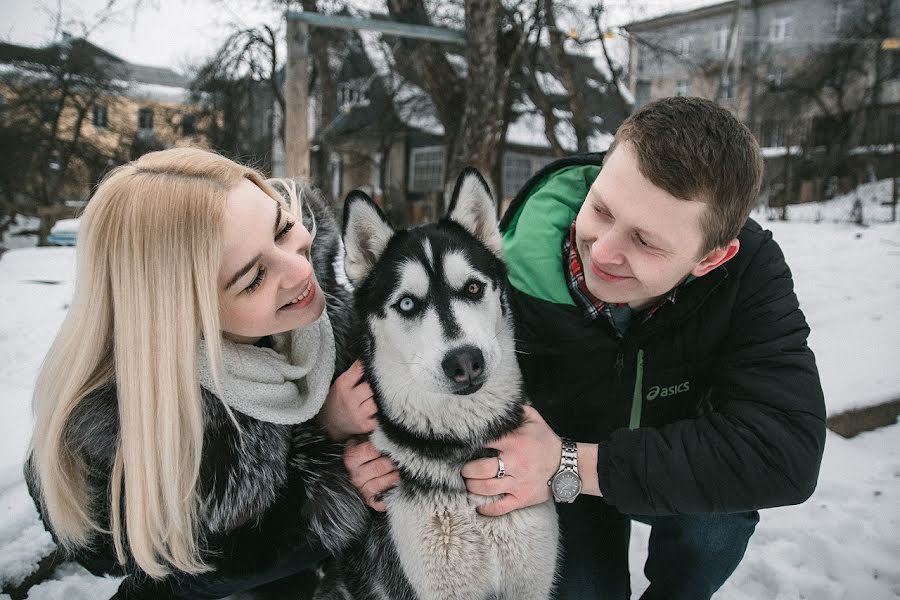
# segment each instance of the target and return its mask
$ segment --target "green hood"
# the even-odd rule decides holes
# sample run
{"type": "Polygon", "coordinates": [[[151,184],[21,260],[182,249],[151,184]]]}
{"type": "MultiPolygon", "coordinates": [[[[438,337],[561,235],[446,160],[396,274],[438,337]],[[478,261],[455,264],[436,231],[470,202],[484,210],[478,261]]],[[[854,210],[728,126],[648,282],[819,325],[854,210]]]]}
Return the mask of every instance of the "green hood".
{"type": "Polygon", "coordinates": [[[533,297],[552,303],[574,305],[566,283],[562,264],[561,249],[563,238],[568,234],[570,225],[577,215],[590,187],[600,171],[600,165],[576,165],[552,171],[534,184],[521,201],[513,203],[510,209],[514,211],[503,232],[504,250],[509,269],[509,281],[518,290],[533,297]]]}

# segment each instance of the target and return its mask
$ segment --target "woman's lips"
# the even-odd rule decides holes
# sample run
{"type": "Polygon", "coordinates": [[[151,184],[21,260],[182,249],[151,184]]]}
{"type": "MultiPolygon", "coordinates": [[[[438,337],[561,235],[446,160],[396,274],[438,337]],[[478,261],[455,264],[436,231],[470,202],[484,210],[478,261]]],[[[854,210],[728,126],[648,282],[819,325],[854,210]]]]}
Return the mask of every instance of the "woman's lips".
{"type": "Polygon", "coordinates": [[[317,285],[312,280],[303,292],[297,297],[287,304],[283,306],[280,310],[295,310],[303,308],[309,305],[313,300],[317,292],[317,285]]]}

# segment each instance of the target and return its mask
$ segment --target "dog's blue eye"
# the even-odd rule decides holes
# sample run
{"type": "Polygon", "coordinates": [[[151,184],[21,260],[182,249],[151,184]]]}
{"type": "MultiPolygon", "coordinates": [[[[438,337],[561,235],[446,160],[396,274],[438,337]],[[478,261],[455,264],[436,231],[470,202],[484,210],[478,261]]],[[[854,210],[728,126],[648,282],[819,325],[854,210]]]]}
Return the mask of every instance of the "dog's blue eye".
{"type": "Polygon", "coordinates": [[[408,296],[405,296],[400,299],[396,305],[399,311],[403,313],[409,313],[415,310],[416,306],[415,300],[408,296]]]}

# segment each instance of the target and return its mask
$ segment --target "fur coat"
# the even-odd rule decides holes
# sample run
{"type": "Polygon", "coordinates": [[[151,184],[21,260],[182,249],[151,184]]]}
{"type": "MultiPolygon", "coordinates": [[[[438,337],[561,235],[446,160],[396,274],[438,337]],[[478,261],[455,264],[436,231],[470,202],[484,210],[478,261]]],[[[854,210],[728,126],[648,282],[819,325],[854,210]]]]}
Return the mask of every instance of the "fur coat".
{"type": "MultiPolygon", "coordinates": [[[[204,436],[198,491],[200,496],[199,525],[204,558],[219,572],[235,574],[258,572],[284,554],[302,548],[308,552],[312,562],[345,546],[366,521],[366,508],[348,479],[341,460],[342,446],[328,441],[316,423],[282,425],[261,421],[233,410],[240,432],[227,413],[222,402],[210,390],[202,389],[204,404],[204,436]]],[[[318,191],[299,185],[304,205],[304,224],[315,218],[316,234],[312,249],[313,263],[335,333],[336,354],[335,377],[346,370],[354,360],[347,341],[352,339],[351,292],[342,271],[343,252],[339,230],[332,213],[318,191]]],[[[94,510],[100,524],[108,529],[110,478],[119,429],[116,391],[113,383],[84,399],[73,412],[66,429],[67,446],[84,458],[88,470],[87,477],[95,498],[94,510]]],[[[95,573],[139,573],[133,563],[122,569],[116,562],[110,534],[97,534],[90,545],[76,551],[73,558],[95,573]]],[[[30,492],[48,530],[52,531],[43,513],[30,460],[25,464],[25,474],[30,492]]]]}

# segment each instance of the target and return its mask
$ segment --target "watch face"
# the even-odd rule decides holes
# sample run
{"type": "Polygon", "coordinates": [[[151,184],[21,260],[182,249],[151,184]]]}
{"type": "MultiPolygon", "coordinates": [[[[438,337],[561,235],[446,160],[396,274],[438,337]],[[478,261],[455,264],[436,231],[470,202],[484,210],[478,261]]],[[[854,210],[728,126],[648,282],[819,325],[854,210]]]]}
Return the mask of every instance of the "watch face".
{"type": "Polygon", "coordinates": [[[566,470],[555,475],[552,481],[552,490],[557,499],[562,500],[569,500],[575,498],[579,493],[581,489],[582,483],[578,475],[572,471],[566,470]]]}

